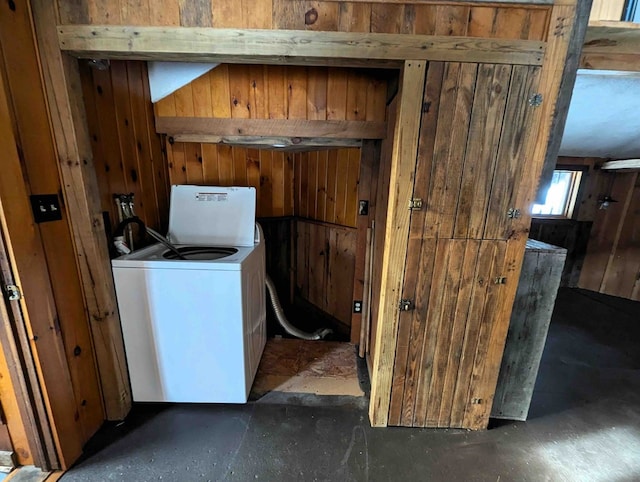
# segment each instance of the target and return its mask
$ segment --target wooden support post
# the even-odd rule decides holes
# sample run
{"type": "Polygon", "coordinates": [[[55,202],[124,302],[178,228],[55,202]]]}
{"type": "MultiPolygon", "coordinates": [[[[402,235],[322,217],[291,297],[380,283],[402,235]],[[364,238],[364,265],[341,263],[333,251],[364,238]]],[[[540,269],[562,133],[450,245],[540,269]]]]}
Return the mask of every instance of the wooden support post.
{"type": "Polygon", "coordinates": [[[394,134],[388,210],[385,234],[377,328],[375,335],[375,350],[373,356],[372,385],[369,414],[371,424],[375,427],[387,426],[397,337],[400,295],[403,287],[410,219],[409,203],[412,197],[422,108],[422,102],[426,71],[426,61],[406,61],[403,69],[399,95],[400,101],[394,134]]]}
{"type": "Polygon", "coordinates": [[[31,5],[45,86],[48,99],[51,122],[54,133],[65,202],[70,215],[75,245],[91,327],[107,418],[111,420],[123,419],[131,408],[131,394],[122,336],[101,210],[96,175],[93,165],[89,134],[87,130],[81,84],[76,60],[60,52],[57,41],[57,20],[56,3],[44,0],[32,0],[31,5]]]}
{"type": "Polygon", "coordinates": [[[591,10],[592,0],[581,0],[576,7],[576,25],[571,34],[559,93],[554,113],[554,117],[538,190],[537,203],[545,204],[548,190],[557,161],[573,91],[581,58],[581,52],[587,30],[587,20],[591,10]]]}

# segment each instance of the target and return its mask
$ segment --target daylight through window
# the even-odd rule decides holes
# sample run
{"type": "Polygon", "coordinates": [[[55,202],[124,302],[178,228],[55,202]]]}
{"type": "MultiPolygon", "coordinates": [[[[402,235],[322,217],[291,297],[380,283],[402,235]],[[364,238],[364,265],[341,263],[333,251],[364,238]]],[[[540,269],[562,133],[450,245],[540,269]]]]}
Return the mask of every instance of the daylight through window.
{"type": "Polygon", "coordinates": [[[545,204],[534,204],[532,214],[536,216],[571,217],[582,174],[582,171],[564,170],[555,170],[553,176],[551,184],[548,191],[545,204]]]}

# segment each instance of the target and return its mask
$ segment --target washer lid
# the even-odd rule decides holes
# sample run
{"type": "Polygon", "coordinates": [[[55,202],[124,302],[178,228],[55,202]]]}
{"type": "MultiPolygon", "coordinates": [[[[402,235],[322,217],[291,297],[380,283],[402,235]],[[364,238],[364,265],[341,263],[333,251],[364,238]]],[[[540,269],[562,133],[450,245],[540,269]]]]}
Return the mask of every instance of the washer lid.
{"type": "Polygon", "coordinates": [[[179,185],[172,185],[171,192],[168,237],[173,244],[181,244],[235,246],[254,246],[255,230],[256,190],[252,187],[230,187],[179,185]]]}

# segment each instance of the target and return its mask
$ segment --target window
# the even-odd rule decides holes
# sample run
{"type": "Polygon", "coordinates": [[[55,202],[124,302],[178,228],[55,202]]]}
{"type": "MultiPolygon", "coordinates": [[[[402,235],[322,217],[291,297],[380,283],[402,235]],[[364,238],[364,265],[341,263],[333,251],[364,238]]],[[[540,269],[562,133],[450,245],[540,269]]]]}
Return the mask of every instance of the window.
{"type": "Polygon", "coordinates": [[[545,204],[534,204],[532,212],[533,216],[558,217],[562,217],[571,218],[581,179],[583,173],[577,170],[559,169],[554,171],[553,177],[547,195],[545,204]]]}
{"type": "Polygon", "coordinates": [[[625,7],[622,20],[632,22],[640,22],[640,9],[638,6],[638,0],[628,0],[625,7]]]}

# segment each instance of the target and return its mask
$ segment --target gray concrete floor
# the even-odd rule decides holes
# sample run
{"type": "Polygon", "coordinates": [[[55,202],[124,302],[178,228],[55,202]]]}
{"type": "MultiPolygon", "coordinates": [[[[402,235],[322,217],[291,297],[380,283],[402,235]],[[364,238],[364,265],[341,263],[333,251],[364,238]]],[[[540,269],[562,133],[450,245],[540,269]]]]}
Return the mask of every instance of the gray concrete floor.
{"type": "Polygon", "coordinates": [[[365,408],[358,401],[334,400],[331,406],[304,406],[308,399],[292,397],[272,403],[256,402],[241,406],[202,405],[138,406],[124,424],[106,426],[87,446],[86,457],[60,479],[64,482],[94,481],[219,481],[223,480],[314,481],[423,481],[640,481],[640,304],[577,290],[560,290],[528,422],[501,422],[489,431],[425,430],[400,428],[370,429],[365,408]]]}

